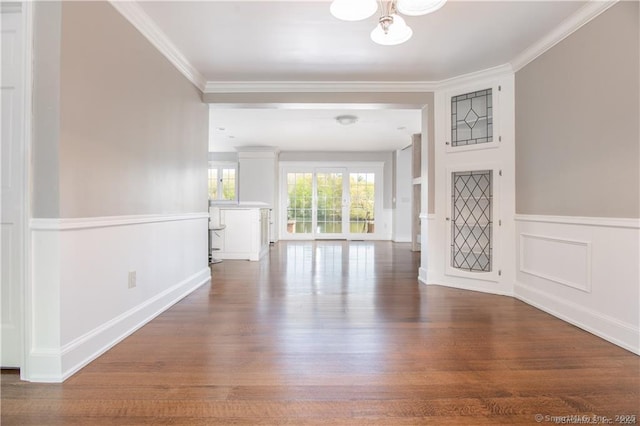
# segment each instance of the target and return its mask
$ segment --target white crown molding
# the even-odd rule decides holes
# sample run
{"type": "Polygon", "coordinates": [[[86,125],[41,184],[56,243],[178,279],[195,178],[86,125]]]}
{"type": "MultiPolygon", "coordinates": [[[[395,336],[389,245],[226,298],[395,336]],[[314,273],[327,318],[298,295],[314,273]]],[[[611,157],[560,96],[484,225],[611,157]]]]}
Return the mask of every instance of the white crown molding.
{"type": "Polygon", "coordinates": [[[282,92],[305,93],[331,93],[335,92],[346,93],[361,93],[366,92],[389,93],[409,93],[432,92],[437,90],[470,82],[476,82],[481,79],[488,79],[511,74],[513,71],[510,64],[504,64],[495,67],[462,75],[439,81],[410,81],[406,82],[398,81],[306,81],[208,81],[205,86],[204,93],[278,93],[282,92]]]}
{"type": "Polygon", "coordinates": [[[469,73],[439,81],[436,85],[437,89],[441,90],[469,84],[476,84],[482,80],[491,80],[513,74],[513,70],[510,63],[500,65],[486,69],[469,73]]]}
{"type": "Polygon", "coordinates": [[[305,93],[323,93],[342,92],[355,93],[370,92],[430,92],[436,89],[437,83],[425,81],[410,81],[406,82],[398,81],[208,81],[205,86],[204,93],[277,93],[282,92],[305,93]]]}
{"type": "Polygon", "coordinates": [[[193,84],[201,91],[205,89],[206,81],[204,77],[186,58],[155,23],[144,11],[136,1],[123,1],[109,0],[110,4],[142,34],[161,53],[193,84]]]}
{"type": "Polygon", "coordinates": [[[138,215],[116,216],[99,217],[77,218],[33,218],[30,222],[30,227],[32,230],[45,231],[58,231],[82,229],[110,227],[174,221],[191,220],[208,219],[209,215],[207,211],[199,213],[174,214],[158,215],[138,215]]]}
{"type": "Polygon", "coordinates": [[[589,0],[587,4],[566,19],[558,26],[553,30],[517,56],[510,62],[514,72],[518,71],[531,62],[599,15],[618,2],[618,0],[607,0],[603,1],[589,0]]]}
{"type": "Polygon", "coordinates": [[[529,222],[550,223],[589,226],[623,228],[640,229],[640,219],[636,218],[623,218],[601,217],[586,217],[564,216],[540,215],[533,215],[515,214],[515,222],[529,222]]]}

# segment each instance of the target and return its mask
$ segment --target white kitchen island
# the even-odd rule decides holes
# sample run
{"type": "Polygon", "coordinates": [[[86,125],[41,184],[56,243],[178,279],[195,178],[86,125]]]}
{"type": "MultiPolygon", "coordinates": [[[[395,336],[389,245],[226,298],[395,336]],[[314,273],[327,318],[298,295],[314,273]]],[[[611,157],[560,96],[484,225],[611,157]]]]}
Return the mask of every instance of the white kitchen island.
{"type": "Polygon", "coordinates": [[[209,207],[210,221],[209,231],[211,236],[212,257],[219,259],[242,259],[257,261],[269,251],[269,207],[267,203],[252,202],[243,202],[231,205],[213,205],[209,207]]]}

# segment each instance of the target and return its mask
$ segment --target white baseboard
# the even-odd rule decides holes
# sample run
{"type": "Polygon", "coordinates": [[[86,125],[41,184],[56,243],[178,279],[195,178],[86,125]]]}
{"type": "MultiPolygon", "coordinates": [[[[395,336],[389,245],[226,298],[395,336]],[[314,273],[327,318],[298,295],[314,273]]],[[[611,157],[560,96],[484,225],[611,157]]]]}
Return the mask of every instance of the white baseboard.
{"type": "Polygon", "coordinates": [[[481,293],[508,296],[513,296],[512,292],[503,290],[496,287],[495,283],[490,282],[490,288],[481,283],[488,283],[485,281],[479,281],[475,282],[470,280],[460,280],[447,278],[440,272],[427,271],[426,269],[421,267],[419,270],[419,275],[418,280],[425,285],[430,285],[470,291],[481,292],[481,293]],[[436,277],[435,281],[433,277],[436,277]]]}
{"type": "Polygon", "coordinates": [[[255,261],[259,261],[262,256],[262,252],[256,255],[255,253],[251,252],[232,252],[216,251],[212,252],[213,257],[218,259],[225,260],[240,260],[255,261]]]}
{"type": "Polygon", "coordinates": [[[425,268],[421,267],[419,269],[418,280],[423,284],[428,284],[427,278],[428,276],[427,270],[425,268]]]}
{"type": "Polygon", "coordinates": [[[593,334],[634,353],[640,355],[640,329],[611,317],[568,301],[540,291],[518,282],[515,288],[515,297],[526,303],[593,334]]]}
{"type": "Polygon", "coordinates": [[[398,243],[411,243],[412,241],[410,236],[403,236],[401,237],[393,238],[392,241],[398,243]]]}
{"type": "Polygon", "coordinates": [[[210,269],[207,267],[179,283],[86,334],[75,339],[61,348],[62,372],[61,381],[65,380],[72,375],[108,350],[197,289],[211,281],[210,269]]]}
{"type": "Polygon", "coordinates": [[[44,383],[58,383],[62,382],[62,376],[60,373],[61,368],[60,359],[60,353],[58,350],[46,348],[34,348],[29,355],[29,370],[30,374],[26,377],[22,377],[23,380],[44,383]]]}
{"type": "Polygon", "coordinates": [[[481,284],[475,284],[468,280],[463,283],[461,282],[455,282],[451,281],[447,282],[432,282],[427,285],[437,285],[450,288],[477,292],[496,295],[507,296],[514,297],[512,292],[503,290],[498,288],[494,285],[496,283],[491,283],[492,285],[488,287],[481,284]]]}

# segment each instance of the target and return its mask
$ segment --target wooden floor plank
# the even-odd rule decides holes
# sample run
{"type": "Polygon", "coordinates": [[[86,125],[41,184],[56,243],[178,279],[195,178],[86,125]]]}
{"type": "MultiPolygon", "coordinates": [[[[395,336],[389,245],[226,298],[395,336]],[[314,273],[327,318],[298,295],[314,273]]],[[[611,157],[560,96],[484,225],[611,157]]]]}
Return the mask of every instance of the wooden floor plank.
{"type": "Polygon", "coordinates": [[[420,255],[409,250],[409,245],[386,242],[281,242],[272,247],[268,256],[259,262],[227,261],[212,266],[213,285],[198,290],[149,323],[62,384],[40,384],[21,382],[16,374],[2,372],[1,425],[178,424],[190,425],[241,424],[313,425],[318,424],[399,425],[412,424],[538,424],[536,415],[549,424],[551,416],[584,415],[639,415],[640,399],[640,358],[635,355],[512,298],[419,284],[416,278],[420,255]]]}

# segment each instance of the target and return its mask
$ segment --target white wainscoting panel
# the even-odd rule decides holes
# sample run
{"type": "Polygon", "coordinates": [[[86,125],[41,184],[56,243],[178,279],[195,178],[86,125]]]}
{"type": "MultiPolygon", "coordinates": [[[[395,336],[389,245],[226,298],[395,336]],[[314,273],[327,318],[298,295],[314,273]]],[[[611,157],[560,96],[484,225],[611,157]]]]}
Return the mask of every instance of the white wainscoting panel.
{"type": "Polygon", "coordinates": [[[61,382],[139,328],[202,285],[211,281],[207,250],[208,212],[187,215],[137,216],[110,218],[49,220],[37,219],[32,222],[33,275],[31,288],[26,296],[33,319],[25,379],[32,381],[61,382]],[[136,272],[135,286],[129,288],[129,272],[136,272]]]}
{"type": "Polygon", "coordinates": [[[591,292],[591,246],[590,242],[556,238],[545,236],[520,233],[519,271],[574,288],[588,293],[591,292]]]}
{"type": "Polygon", "coordinates": [[[635,353],[640,354],[640,249],[640,228],[636,219],[596,218],[589,220],[567,217],[565,221],[558,217],[534,216],[516,216],[516,228],[518,247],[518,268],[514,293],[519,299],[635,353]]]}

